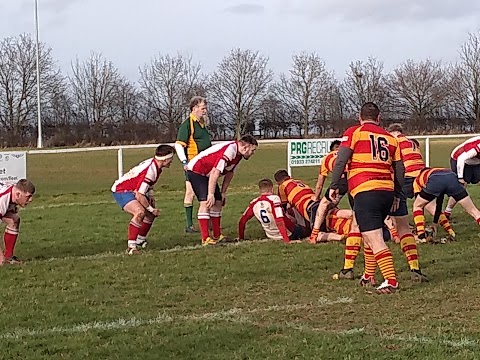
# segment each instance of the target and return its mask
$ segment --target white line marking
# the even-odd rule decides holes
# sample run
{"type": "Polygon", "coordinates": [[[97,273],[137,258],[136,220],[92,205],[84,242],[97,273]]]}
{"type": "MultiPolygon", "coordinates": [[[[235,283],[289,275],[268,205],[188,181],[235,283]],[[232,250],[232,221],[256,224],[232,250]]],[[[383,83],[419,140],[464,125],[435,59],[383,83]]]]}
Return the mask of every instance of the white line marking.
{"type": "Polygon", "coordinates": [[[69,333],[85,333],[92,330],[108,330],[130,328],[146,325],[156,325],[164,323],[179,321],[208,321],[223,320],[243,322],[248,321],[244,317],[250,315],[264,312],[301,310],[339,304],[351,303],[354,300],[350,298],[339,298],[332,301],[325,298],[320,298],[315,304],[274,305],[263,308],[246,309],[236,308],[223,311],[199,314],[185,315],[176,315],[160,314],[153,318],[147,319],[132,318],[128,319],[121,318],[113,321],[105,322],[94,322],[79,324],[71,326],[56,326],[51,328],[37,329],[20,328],[8,333],[0,334],[0,339],[13,339],[17,340],[22,338],[29,337],[69,333]],[[235,320],[235,316],[241,316],[240,319],[235,320]]]}
{"type": "MultiPolygon", "coordinates": [[[[94,201],[86,203],[84,202],[74,202],[60,203],[56,203],[41,205],[31,205],[27,208],[37,210],[42,210],[52,208],[66,207],[79,206],[92,206],[110,204],[116,204],[113,200],[109,201],[103,200],[105,201],[94,201]]],[[[253,187],[249,187],[245,186],[247,187],[242,187],[241,191],[235,191],[228,193],[228,196],[237,195],[243,195],[251,193],[255,195],[255,190],[253,187]]],[[[178,194],[183,194],[183,190],[169,190],[168,193],[171,194],[173,193],[178,194]]]]}
{"type": "MultiPolygon", "coordinates": [[[[57,326],[50,328],[39,329],[19,328],[11,332],[0,334],[0,339],[11,340],[18,340],[30,337],[55,335],[60,334],[69,334],[86,333],[90,331],[102,331],[132,328],[148,325],[156,325],[175,322],[229,321],[235,323],[245,323],[253,325],[257,325],[254,319],[248,318],[248,316],[260,313],[305,310],[340,304],[348,304],[353,302],[352,298],[344,297],[331,300],[320,298],[316,303],[304,304],[274,305],[263,308],[244,309],[240,308],[234,308],[222,311],[199,314],[183,315],[171,315],[164,313],[148,319],[135,318],[125,319],[121,318],[113,321],[104,322],[100,321],[78,324],[70,326],[57,326]]],[[[458,340],[454,340],[412,335],[413,336],[372,334],[386,340],[424,344],[430,344],[439,343],[443,345],[457,348],[480,347],[479,341],[463,337],[458,340]]],[[[333,331],[328,328],[320,328],[296,323],[289,322],[281,324],[292,329],[307,332],[315,332],[340,336],[354,336],[360,334],[369,334],[364,327],[337,331],[333,331]]]]}
{"type": "MultiPolygon", "coordinates": [[[[57,258],[53,257],[48,259],[39,260],[33,260],[27,262],[31,263],[53,262],[58,261],[83,260],[94,260],[127,256],[124,252],[106,252],[91,255],[77,256],[69,256],[61,258],[57,258]]],[[[133,255],[136,256],[148,256],[165,253],[177,253],[193,251],[206,248],[200,244],[197,245],[181,246],[159,250],[147,250],[143,253],[139,255],[133,255]]],[[[283,244],[281,241],[268,239],[261,239],[257,240],[245,240],[240,242],[228,243],[214,247],[217,248],[234,247],[245,246],[262,243],[275,243],[283,244]]]]}
{"type": "Polygon", "coordinates": [[[98,201],[94,202],[91,202],[87,203],[79,202],[59,203],[42,205],[36,206],[30,206],[27,208],[35,210],[40,210],[52,208],[68,207],[77,206],[91,206],[109,204],[115,204],[115,202],[113,201],[98,201]]]}

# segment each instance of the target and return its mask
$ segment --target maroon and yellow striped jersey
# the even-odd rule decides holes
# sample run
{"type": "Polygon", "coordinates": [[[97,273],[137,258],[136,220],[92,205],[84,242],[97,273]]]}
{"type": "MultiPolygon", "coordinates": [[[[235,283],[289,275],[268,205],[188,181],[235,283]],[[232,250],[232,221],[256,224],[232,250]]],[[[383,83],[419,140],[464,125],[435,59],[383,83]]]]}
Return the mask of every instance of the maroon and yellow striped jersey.
{"type": "Polygon", "coordinates": [[[451,172],[451,170],[446,168],[425,168],[415,179],[413,185],[413,189],[415,194],[420,193],[421,191],[426,185],[431,175],[438,172],[451,172]]]}
{"type": "Polygon", "coordinates": [[[293,207],[308,221],[310,221],[308,214],[307,209],[310,204],[315,193],[310,187],[299,180],[289,178],[279,185],[278,194],[283,204],[288,202],[292,207],[293,207]]]}
{"type": "Polygon", "coordinates": [[[339,209],[334,209],[327,215],[326,222],[327,229],[336,233],[340,235],[347,235],[350,231],[352,220],[351,218],[340,218],[336,215],[339,209]]]}
{"type": "Polygon", "coordinates": [[[322,160],[321,165],[319,170],[319,174],[325,177],[327,177],[329,173],[333,171],[333,167],[334,167],[338,152],[338,150],[336,150],[329,152],[322,160]]]}
{"type": "Polygon", "coordinates": [[[422,155],[419,148],[416,143],[401,134],[397,138],[400,147],[401,155],[405,168],[405,177],[417,177],[420,172],[425,166],[422,155]]]}
{"type": "Polygon", "coordinates": [[[395,137],[379,126],[373,123],[364,123],[364,124],[348,128],[343,136],[341,146],[349,148],[354,151],[347,166],[348,186],[350,193],[353,197],[360,192],[379,190],[390,191],[394,191],[394,180],[392,162],[401,160],[400,148],[395,137]]]}

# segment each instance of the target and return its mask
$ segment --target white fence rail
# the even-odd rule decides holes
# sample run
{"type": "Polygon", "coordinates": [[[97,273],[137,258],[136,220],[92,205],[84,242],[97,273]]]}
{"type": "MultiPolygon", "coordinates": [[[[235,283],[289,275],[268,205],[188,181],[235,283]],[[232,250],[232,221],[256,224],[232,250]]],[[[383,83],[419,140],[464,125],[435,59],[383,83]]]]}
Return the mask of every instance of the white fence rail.
{"type": "MultiPolygon", "coordinates": [[[[142,145],[125,145],[115,146],[93,147],[79,148],[57,149],[33,150],[28,150],[26,154],[51,154],[66,153],[83,152],[117,150],[118,177],[122,176],[123,172],[123,149],[130,149],[155,148],[159,145],[157,144],[144,144],[142,145]]],[[[454,134],[452,135],[432,135],[410,136],[408,137],[420,140],[425,140],[425,160],[426,166],[430,166],[430,139],[444,139],[467,138],[476,136],[480,136],[480,134],[454,134]]],[[[269,139],[267,140],[259,140],[259,144],[287,143],[291,140],[301,140],[299,139],[269,139]]],[[[444,155],[448,156],[451,154],[446,154],[444,155]]]]}

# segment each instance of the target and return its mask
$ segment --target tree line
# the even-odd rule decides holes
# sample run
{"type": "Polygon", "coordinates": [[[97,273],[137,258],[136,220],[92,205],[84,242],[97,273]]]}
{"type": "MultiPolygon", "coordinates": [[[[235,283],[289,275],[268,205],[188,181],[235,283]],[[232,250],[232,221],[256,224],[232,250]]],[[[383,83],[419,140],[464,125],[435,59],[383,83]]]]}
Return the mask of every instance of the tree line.
{"type": "MultiPolygon", "coordinates": [[[[384,71],[384,63],[376,58],[352,61],[341,79],[337,78],[317,53],[302,53],[293,55],[290,71],[276,75],[268,66],[269,59],[257,51],[233,49],[224,57],[211,74],[203,73],[201,64],[194,61],[193,56],[160,54],[148,63],[139,67],[138,81],[134,82],[123,76],[113,63],[97,53],[92,53],[89,59],[72,61],[70,74],[64,75],[56,65],[51,48],[41,42],[39,54],[41,114],[44,146],[102,145],[173,141],[180,123],[187,117],[189,99],[195,95],[206,96],[209,104],[208,122],[213,138],[217,140],[230,139],[236,135],[249,132],[262,138],[332,136],[338,136],[355,121],[359,108],[365,101],[374,101],[380,106],[384,123],[402,122],[408,133],[460,133],[480,130],[480,33],[471,33],[459,50],[459,60],[455,63],[446,64],[428,59],[421,61],[408,60],[388,72],[384,71]]],[[[37,135],[37,102],[35,42],[29,33],[0,40],[0,146],[34,146],[37,135]]]]}

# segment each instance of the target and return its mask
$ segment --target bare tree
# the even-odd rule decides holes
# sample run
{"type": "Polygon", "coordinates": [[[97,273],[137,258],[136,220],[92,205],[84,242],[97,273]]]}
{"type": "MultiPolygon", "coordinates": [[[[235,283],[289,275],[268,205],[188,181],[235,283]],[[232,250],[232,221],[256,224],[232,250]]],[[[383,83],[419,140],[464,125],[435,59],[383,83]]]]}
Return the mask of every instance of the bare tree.
{"type": "Polygon", "coordinates": [[[140,70],[140,84],[143,96],[147,107],[151,109],[154,115],[154,119],[160,124],[167,127],[169,139],[174,141],[178,127],[188,112],[188,103],[190,98],[198,92],[203,92],[200,85],[201,77],[201,64],[194,63],[191,56],[186,57],[179,54],[174,57],[167,55],[160,55],[152,61],[151,65],[145,65],[140,70]]]}
{"type": "Polygon", "coordinates": [[[72,74],[69,78],[73,102],[73,109],[77,122],[86,126],[90,130],[87,134],[90,141],[105,138],[107,135],[106,126],[116,121],[121,114],[120,110],[118,106],[118,101],[121,96],[120,91],[121,86],[128,82],[120,74],[118,70],[111,61],[105,60],[101,54],[92,53],[90,59],[82,63],[77,59],[72,64],[72,74]]]}
{"type": "Polygon", "coordinates": [[[340,135],[349,124],[344,122],[342,96],[340,86],[335,81],[331,81],[324,90],[322,97],[316,112],[315,122],[319,135],[324,136],[328,134],[340,135]]]}
{"type": "Polygon", "coordinates": [[[268,62],[268,58],[261,56],[258,52],[254,52],[250,50],[242,50],[237,48],[232,50],[229,55],[224,58],[218,66],[216,71],[211,75],[209,89],[207,95],[209,99],[222,109],[222,113],[231,115],[236,135],[240,136],[248,126],[251,128],[255,118],[259,111],[261,104],[267,93],[269,85],[273,78],[273,72],[267,68],[268,62]]]}
{"type": "Polygon", "coordinates": [[[349,69],[346,74],[341,88],[344,110],[347,116],[351,117],[357,115],[362,105],[366,102],[371,101],[376,103],[382,110],[384,114],[388,106],[388,92],[386,84],[386,78],[383,72],[384,66],[383,62],[373,58],[368,58],[366,62],[358,60],[349,64],[349,69]]]}
{"type": "MultiPolygon", "coordinates": [[[[0,123],[3,128],[5,144],[11,146],[24,145],[25,137],[32,134],[35,128],[37,111],[36,60],[35,43],[29,35],[24,34],[17,37],[5,38],[0,43],[0,123]]],[[[57,91],[62,87],[63,79],[52,58],[51,49],[40,43],[39,52],[39,62],[42,106],[46,107],[57,91]]]]}
{"type": "MultiPolygon", "coordinates": [[[[436,111],[442,107],[447,98],[448,92],[448,78],[440,62],[428,60],[419,62],[408,60],[395,69],[389,79],[388,84],[389,90],[394,99],[393,110],[402,117],[406,117],[412,120],[416,124],[424,124],[436,115],[436,111]]],[[[428,126],[432,127],[433,123],[428,126]]]]}
{"type": "Polygon", "coordinates": [[[280,99],[289,107],[301,113],[303,130],[305,137],[309,132],[309,127],[313,125],[319,109],[334,81],[333,74],[329,73],[326,69],[324,61],[315,53],[307,54],[306,52],[292,57],[293,64],[288,76],[282,73],[276,88],[275,92],[280,99]]]}
{"type": "Polygon", "coordinates": [[[460,62],[456,64],[450,69],[450,73],[452,82],[449,89],[453,103],[460,116],[471,122],[477,130],[480,129],[480,30],[476,33],[470,33],[469,38],[463,45],[460,50],[460,62]]]}

